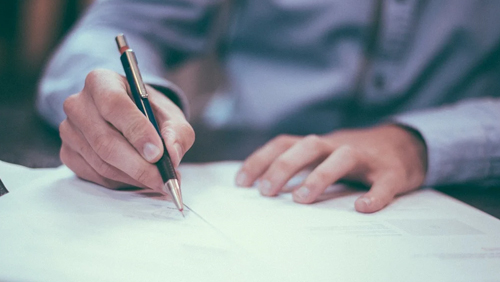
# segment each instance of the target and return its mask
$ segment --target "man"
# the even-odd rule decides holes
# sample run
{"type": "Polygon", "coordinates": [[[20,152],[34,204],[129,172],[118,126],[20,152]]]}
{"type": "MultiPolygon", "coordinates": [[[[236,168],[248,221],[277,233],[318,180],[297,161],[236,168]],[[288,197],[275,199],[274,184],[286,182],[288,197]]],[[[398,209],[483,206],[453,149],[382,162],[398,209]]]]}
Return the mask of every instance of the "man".
{"type": "Polygon", "coordinates": [[[113,38],[123,31],[136,52],[169,153],[177,166],[194,141],[194,132],[183,114],[188,111],[182,91],[163,77],[166,66],[174,66],[194,57],[215,51],[228,75],[229,85],[223,92],[226,106],[221,126],[258,129],[276,132],[292,132],[300,135],[280,135],[248,157],[236,178],[236,184],[250,187],[257,179],[260,192],[266,196],[276,195],[289,179],[300,170],[312,165],[314,170],[293,194],[295,202],[311,203],[332,183],[342,178],[369,185],[370,190],[356,201],[355,208],[361,212],[374,212],[383,208],[397,195],[423,186],[486,181],[500,177],[500,101],[496,98],[500,93],[500,1],[363,1],[309,1],[257,0],[253,1],[187,0],[110,0],[96,2],[61,46],[49,64],[40,85],[38,108],[51,124],[59,126],[63,144],[61,150],[61,160],[80,177],[108,187],[131,185],[160,190],[161,178],[152,164],[162,155],[161,143],[153,128],[135,107],[129,97],[113,38]]]}

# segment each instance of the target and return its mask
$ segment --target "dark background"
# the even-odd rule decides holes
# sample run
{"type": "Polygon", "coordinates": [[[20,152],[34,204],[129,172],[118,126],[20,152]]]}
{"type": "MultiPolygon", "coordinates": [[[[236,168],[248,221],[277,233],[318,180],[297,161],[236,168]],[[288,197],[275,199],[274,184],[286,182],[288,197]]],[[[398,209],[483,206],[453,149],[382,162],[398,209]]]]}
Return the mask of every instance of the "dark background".
{"type": "Polygon", "coordinates": [[[58,154],[60,142],[57,132],[44,124],[37,116],[34,110],[34,105],[37,81],[40,75],[42,67],[51,51],[69,29],[79,15],[91,1],[57,0],[21,0],[15,1],[0,1],[0,160],[32,167],[51,167],[60,165],[58,154]]]}
{"type": "MultiPolygon", "coordinates": [[[[57,130],[46,125],[36,114],[34,106],[37,82],[43,66],[53,49],[92,0],[20,0],[18,1],[0,1],[0,160],[35,168],[44,167],[55,167],[61,164],[58,156],[60,141],[57,130]]],[[[195,144],[185,157],[183,162],[204,162],[222,160],[241,160],[258,146],[264,143],[268,137],[256,132],[220,131],[210,131],[199,125],[195,115],[192,121],[197,137],[195,144]]],[[[213,67],[210,57],[206,61],[190,63],[170,77],[187,92],[196,114],[203,105],[198,102],[207,100],[207,95],[199,96],[195,93],[207,92],[214,87],[213,81],[221,79],[217,76],[209,81],[191,82],[208,67],[213,75],[213,67]],[[185,83],[186,79],[182,77],[189,77],[189,83],[185,83]]],[[[443,192],[480,209],[500,219],[500,187],[486,189],[467,185],[438,188],[443,192]]]]}

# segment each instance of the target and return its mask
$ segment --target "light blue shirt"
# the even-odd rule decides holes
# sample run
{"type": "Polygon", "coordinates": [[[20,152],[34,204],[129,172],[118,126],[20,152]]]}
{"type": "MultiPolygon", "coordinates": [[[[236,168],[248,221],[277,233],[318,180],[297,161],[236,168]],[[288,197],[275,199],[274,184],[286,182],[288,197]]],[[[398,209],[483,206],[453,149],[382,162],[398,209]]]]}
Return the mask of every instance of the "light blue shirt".
{"type": "Polygon", "coordinates": [[[228,85],[219,91],[218,101],[224,101],[223,113],[219,113],[218,126],[249,128],[302,134],[330,132],[338,128],[367,126],[389,121],[406,125],[417,130],[424,137],[428,151],[428,170],[425,185],[437,185],[500,179],[500,89],[500,1],[445,0],[437,1],[395,0],[389,1],[273,0],[232,1],[214,0],[98,0],[62,44],[49,63],[40,84],[37,106],[41,114],[55,127],[65,118],[62,106],[64,98],[82,90],[85,77],[90,70],[100,67],[123,73],[114,41],[116,34],[124,32],[136,52],[145,81],[179,99],[178,103],[187,112],[189,107],[181,90],[164,78],[167,66],[173,67],[194,57],[216,52],[228,78],[228,85]]]}

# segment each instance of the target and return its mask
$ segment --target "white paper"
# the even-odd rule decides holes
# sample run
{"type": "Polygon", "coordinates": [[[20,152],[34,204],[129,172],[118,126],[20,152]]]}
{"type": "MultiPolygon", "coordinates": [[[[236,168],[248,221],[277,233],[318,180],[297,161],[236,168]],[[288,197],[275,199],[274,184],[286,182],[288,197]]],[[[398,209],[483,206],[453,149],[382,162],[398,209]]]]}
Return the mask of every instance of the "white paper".
{"type": "Polygon", "coordinates": [[[71,171],[63,167],[33,181],[30,186],[0,197],[0,281],[154,281],[172,279],[180,281],[219,281],[240,280],[261,267],[216,229],[189,210],[184,210],[185,218],[178,212],[173,203],[157,198],[144,196],[134,192],[114,191],[77,179],[71,171]]]}
{"type": "Polygon", "coordinates": [[[42,177],[54,169],[50,169],[45,168],[41,169],[40,168],[36,169],[26,167],[1,161],[0,162],[0,178],[9,192],[19,189],[28,184],[32,181],[38,178],[42,177]]]}
{"type": "Polygon", "coordinates": [[[272,198],[261,197],[255,188],[238,188],[234,186],[234,176],[241,163],[227,162],[202,165],[182,165],[181,170],[184,202],[193,210],[185,210],[185,219],[180,215],[173,204],[159,197],[147,196],[128,191],[113,191],[78,179],[65,167],[46,171],[30,183],[0,198],[0,281],[162,281],[174,279],[181,281],[474,281],[487,282],[500,281],[500,221],[471,207],[433,190],[421,190],[398,198],[383,211],[369,215],[357,213],[354,209],[354,201],[361,193],[342,186],[332,186],[325,197],[330,199],[311,205],[300,205],[293,202],[288,192],[272,198]]]}

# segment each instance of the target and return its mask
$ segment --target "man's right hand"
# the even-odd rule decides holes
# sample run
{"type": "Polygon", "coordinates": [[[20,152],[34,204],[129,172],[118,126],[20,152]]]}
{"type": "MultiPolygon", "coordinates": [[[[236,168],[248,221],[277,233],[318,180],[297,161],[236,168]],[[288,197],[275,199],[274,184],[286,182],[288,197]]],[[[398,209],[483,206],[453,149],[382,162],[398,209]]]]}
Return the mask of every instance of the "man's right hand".
{"type": "MultiPolygon", "coordinates": [[[[64,110],[68,118],[62,122],[59,129],[62,142],[60,157],[62,162],[82,178],[110,188],[115,188],[127,186],[134,186],[152,189],[161,193],[163,184],[159,172],[154,164],[163,155],[163,148],[162,143],[154,127],[136,106],[128,94],[129,89],[126,78],[109,70],[94,70],[88,74],[82,91],[67,98],[64,104],[64,110]]],[[[161,133],[173,163],[177,167],[185,153],[193,144],[195,137],[193,129],[187,121],[183,113],[168,97],[151,87],[147,87],[150,102],[156,117],[161,133]]]]}

